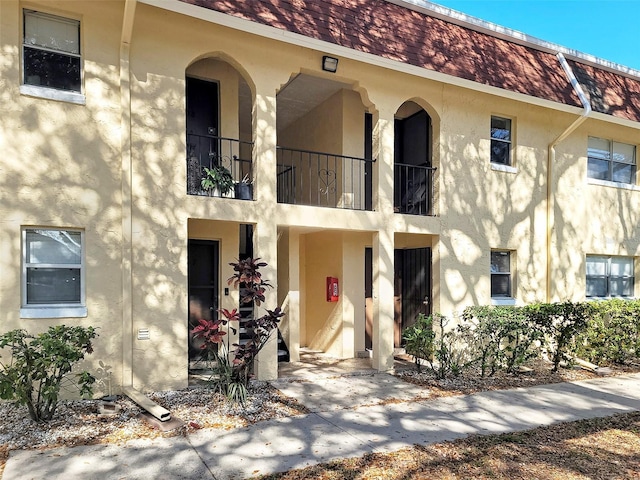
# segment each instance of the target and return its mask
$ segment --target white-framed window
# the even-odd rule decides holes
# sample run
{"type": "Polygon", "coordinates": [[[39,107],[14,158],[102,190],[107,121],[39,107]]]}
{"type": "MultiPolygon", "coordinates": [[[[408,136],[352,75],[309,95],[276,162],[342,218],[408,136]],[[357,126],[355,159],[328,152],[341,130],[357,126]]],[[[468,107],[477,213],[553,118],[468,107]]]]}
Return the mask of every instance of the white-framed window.
{"type": "Polygon", "coordinates": [[[512,163],[511,159],[512,141],[512,123],[511,119],[495,116],[491,116],[491,126],[490,133],[491,137],[490,154],[490,159],[491,163],[510,166],[512,163]]]}
{"type": "Polygon", "coordinates": [[[608,181],[626,184],[636,184],[636,146],[595,137],[589,137],[588,142],[588,161],[587,176],[591,179],[608,181]]]}
{"type": "Polygon", "coordinates": [[[40,228],[23,228],[22,233],[22,301],[21,316],[25,318],[46,318],[86,316],[85,295],[84,231],[72,229],[40,228]]]}
{"type": "Polygon", "coordinates": [[[634,257],[610,256],[586,255],[586,298],[634,297],[634,257]]]}
{"type": "Polygon", "coordinates": [[[80,44],[80,21],[25,9],[23,13],[22,74],[22,81],[21,92],[53,99],[65,100],[80,103],[85,99],[81,94],[81,76],[82,66],[80,44]]]}
{"type": "Polygon", "coordinates": [[[491,250],[491,298],[512,298],[513,283],[512,270],[512,252],[505,250],[491,250]]]}

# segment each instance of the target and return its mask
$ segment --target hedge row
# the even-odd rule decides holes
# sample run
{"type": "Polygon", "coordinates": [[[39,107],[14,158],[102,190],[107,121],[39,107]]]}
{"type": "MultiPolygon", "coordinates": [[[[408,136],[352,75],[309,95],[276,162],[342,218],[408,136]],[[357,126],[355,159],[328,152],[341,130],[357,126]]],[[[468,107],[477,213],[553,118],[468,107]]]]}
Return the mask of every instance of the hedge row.
{"type": "Polygon", "coordinates": [[[417,323],[403,331],[406,351],[415,357],[418,369],[425,359],[436,375],[441,378],[449,374],[457,374],[465,368],[474,365],[479,367],[482,376],[491,375],[502,369],[513,372],[526,361],[544,354],[550,359],[556,371],[561,362],[571,362],[574,357],[597,363],[625,363],[639,356],[640,348],[640,301],[615,300],[572,303],[536,304],[524,306],[482,306],[466,308],[455,328],[446,330],[447,319],[439,315],[419,317],[417,323]]]}

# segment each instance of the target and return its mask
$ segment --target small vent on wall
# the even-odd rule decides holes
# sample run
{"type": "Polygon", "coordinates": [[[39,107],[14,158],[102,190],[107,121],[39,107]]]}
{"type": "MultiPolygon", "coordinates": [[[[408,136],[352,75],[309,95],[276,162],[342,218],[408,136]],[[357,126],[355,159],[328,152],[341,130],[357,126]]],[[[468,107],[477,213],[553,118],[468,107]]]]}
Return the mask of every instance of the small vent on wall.
{"type": "Polygon", "coordinates": [[[149,340],[150,338],[150,332],[149,328],[142,328],[138,330],[137,339],[140,340],[149,340]]]}

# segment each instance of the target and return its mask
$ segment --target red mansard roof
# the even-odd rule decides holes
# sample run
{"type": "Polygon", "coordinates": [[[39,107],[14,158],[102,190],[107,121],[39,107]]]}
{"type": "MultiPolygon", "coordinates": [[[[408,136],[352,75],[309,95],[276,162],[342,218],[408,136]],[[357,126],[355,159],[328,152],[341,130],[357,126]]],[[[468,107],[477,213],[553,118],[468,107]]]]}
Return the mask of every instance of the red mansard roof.
{"type": "MultiPolygon", "coordinates": [[[[345,47],[475,82],[572,106],[582,107],[555,55],[530,46],[526,46],[436,18],[420,12],[382,0],[330,0],[314,1],[292,0],[180,0],[187,3],[345,47]]],[[[572,60],[570,64],[583,88],[590,98],[594,111],[640,123],[640,78],[635,78],[572,60]]]]}

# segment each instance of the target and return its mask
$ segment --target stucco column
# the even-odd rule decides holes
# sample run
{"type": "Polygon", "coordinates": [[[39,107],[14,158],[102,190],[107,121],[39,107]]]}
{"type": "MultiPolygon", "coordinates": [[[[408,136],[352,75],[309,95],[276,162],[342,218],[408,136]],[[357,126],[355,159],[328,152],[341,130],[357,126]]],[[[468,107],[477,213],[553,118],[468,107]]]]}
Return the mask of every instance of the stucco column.
{"type": "Polygon", "coordinates": [[[295,362],[300,361],[300,326],[301,316],[300,293],[300,234],[296,231],[289,231],[289,284],[287,316],[288,330],[288,342],[290,361],[295,362]]]}
{"type": "MultiPolygon", "coordinates": [[[[353,358],[355,355],[355,332],[356,312],[360,312],[361,308],[355,308],[358,302],[362,303],[364,288],[363,282],[364,274],[363,259],[364,253],[362,248],[354,240],[353,235],[343,234],[342,269],[341,289],[342,311],[342,358],[353,358]]],[[[363,310],[360,318],[364,318],[363,310]]]]}
{"type": "MultiPolygon", "coordinates": [[[[261,214],[254,230],[254,256],[259,257],[269,265],[261,269],[262,278],[268,280],[273,285],[273,289],[267,290],[265,303],[256,308],[255,314],[259,317],[266,313],[265,308],[272,310],[278,306],[277,297],[277,225],[275,212],[276,208],[276,146],[277,142],[276,123],[276,85],[256,85],[256,94],[253,112],[255,138],[253,157],[257,199],[260,203],[261,214]]],[[[269,340],[256,359],[254,366],[254,372],[257,379],[262,380],[269,380],[276,379],[278,375],[277,362],[277,332],[274,331],[269,340]]]]}
{"type": "Polygon", "coordinates": [[[379,371],[385,371],[393,368],[394,332],[394,243],[393,220],[393,193],[394,183],[393,179],[394,145],[394,110],[381,108],[374,130],[374,158],[378,157],[377,166],[377,173],[374,177],[374,191],[378,192],[377,208],[385,219],[380,224],[384,226],[375,234],[373,240],[373,357],[372,366],[379,371]]]}
{"type": "Polygon", "coordinates": [[[393,232],[381,231],[375,235],[373,246],[373,337],[372,341],[373,351],[373,360],[372,367],[380,371],[385,371],[393,368],[394,334],[394,305],[393,301],[394,287],[393,283],[394,271],[394,253],[393,232]]]}

